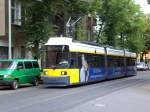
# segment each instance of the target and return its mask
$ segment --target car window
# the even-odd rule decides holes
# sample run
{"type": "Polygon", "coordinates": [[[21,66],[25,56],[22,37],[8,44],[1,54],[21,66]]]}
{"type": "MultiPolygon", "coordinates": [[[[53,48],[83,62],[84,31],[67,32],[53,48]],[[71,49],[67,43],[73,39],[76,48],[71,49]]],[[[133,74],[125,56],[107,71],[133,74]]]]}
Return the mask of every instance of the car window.
{"type": "Polygon", "coordinates": [[[1,61],[0,64],[0,69],[14,69],[12,68],[16,67],[16,63],[12,61],[1,61]]]}
{"type": "Polygon", "coordinates": [[[33,62],[33,67],[35,68],[39,68],[39,65],[37,61],[33,61],[32,64],[33,62]]]}
{"type": "Polygon", "coordinates": [[[33,68],[32,67],[32,63],[30,62],[24,62],[26,70],[27,69],[33,68]]]}
{"type": "Polygon", "coordinates": [[[23,66],[23,62],[18,62],[17,68],[21,69],[25,68],[23,66]]]}

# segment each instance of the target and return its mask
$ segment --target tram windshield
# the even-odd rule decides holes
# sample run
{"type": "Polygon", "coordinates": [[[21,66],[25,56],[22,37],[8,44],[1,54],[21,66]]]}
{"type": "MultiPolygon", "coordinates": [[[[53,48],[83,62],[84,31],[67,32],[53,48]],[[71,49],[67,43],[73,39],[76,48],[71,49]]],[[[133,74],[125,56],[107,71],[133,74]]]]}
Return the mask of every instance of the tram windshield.
{"type": "Polygon", "coordinates": [[[69,61],[69,53],[67,52],[48,52],[47,55],[47,60],[46,67],[59,68],[66,68],[70,66],[69,61]]]}
{"type": "Polygon", "coordinates": [[[67,50],[66,46],[49,46],[48,50],[46,54],[46,67],[55,68],[66,68],[70,67],[70,65],[69,52],[67,50]]]}

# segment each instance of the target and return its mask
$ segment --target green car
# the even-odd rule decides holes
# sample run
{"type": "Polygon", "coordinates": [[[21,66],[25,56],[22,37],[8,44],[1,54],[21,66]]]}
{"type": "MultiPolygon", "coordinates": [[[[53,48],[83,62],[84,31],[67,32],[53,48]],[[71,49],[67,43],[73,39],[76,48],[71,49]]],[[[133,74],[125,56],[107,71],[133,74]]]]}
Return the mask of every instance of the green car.
{"type": "Polygon", "coordinates": [[[35,86],[37,86],[40,78],[40,70],[38,62],[36,60],[26,59],[12,59],[10,60],[0,60],[0,85],[5,85],[9,86],[13,89],[17,89],[20,84],[30,83],[34,85],[35,86]]]}

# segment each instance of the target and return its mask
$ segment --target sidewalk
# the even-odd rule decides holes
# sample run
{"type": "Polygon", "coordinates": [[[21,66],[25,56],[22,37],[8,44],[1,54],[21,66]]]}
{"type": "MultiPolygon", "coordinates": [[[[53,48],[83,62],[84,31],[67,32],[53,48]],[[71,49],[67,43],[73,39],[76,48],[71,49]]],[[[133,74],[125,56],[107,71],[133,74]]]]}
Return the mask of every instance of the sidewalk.
{"type": "Polygon", "coordinates": [[[137,85],[124,89],[115,92],[104,96],[96,99],[92,101],[90,101],[84,104],[79,104],[79,106],[69,110],[69,111],[66,112],[150,112],[150,80],[148,80],[143,83],[141,83],[137,85]]]}

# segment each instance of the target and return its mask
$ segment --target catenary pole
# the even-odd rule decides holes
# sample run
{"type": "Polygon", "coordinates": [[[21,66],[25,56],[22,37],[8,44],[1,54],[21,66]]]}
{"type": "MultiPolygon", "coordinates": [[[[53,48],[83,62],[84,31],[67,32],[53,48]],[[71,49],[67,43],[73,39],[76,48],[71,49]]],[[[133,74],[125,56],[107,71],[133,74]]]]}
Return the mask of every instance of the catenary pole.
{"type": "Polygon", "coordinates": [[[11,59],[12,59],[12,37],[11,24],[11,0],[8,0],[8,58],[11,59]]]}

